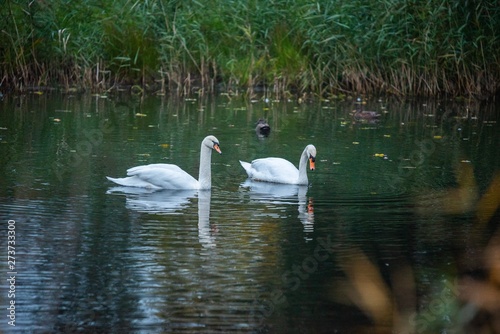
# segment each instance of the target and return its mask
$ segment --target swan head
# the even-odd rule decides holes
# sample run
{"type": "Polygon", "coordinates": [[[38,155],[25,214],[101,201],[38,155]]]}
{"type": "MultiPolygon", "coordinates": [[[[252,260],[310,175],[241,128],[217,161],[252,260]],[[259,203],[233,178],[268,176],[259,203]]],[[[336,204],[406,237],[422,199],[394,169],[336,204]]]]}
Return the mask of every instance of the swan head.
{"type": "Polygon", "coordinates": [[[202,143],[203,145],[218,152],[219,154],[223,154],[222,153],[220,149],[220,145],[218,140],[215,136],[211,135],[210,135],[206,137],[205,137],[202,143]]]}
{"type": "Polygon", "coordinates": [[[310,170],[314,170],[315,168],[316,149],[314,145],[310,144],[311,145],[306,146],[306,151],[309,162],[310,170]]]}

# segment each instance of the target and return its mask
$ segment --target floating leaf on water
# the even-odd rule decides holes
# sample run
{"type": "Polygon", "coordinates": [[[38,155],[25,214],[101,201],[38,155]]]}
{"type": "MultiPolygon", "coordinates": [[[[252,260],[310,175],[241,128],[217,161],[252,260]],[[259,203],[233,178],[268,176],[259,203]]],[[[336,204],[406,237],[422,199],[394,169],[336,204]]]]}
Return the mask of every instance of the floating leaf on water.
{"type": "Polygon", "coordinates": [[[471,163],[471,161],[469,160],[461,160],[462,163],[471,163]]]}
{"type": "Polygon", "coordinates": [[[352,144],[357,145],[361,144],[360,143],[356,141],[355,141],[353,142],[352,143],[352,144]]]}
{"type": "Polygon", "coordinates": [[[35,92],[32,93],[38,95],[43,95],[43,92],[39,91],[35,91],[35,92]]]}
{"type": "Polygon", "coordinates": [[[136,113],[135,116],[138,117],[145,117],[148,115],[146,114],[140,113],[136,113]]]}
{"type": "Polygon", "coordinates": [[[58,118],[54,118],[53,121],[55,122],[59,122],[62,120],[58,118]]]}
{"type": "Polygon", "coordinates": [[[386,155],[382,153],[375,153],[374,156],[377,157],[383,157],[386,155]]]}
{"type": "Polygon", "coordinates": [[[392,137],[391,136],[390,134],[384,134],[383,137],[388,138],[392,137]]]}
{"type": "Polygon", "coordinates": [[[167,143],[162,143],[164,144],[160,144],[158,145],[162,148],[168,148],[170,145],[167,143]]]}
{"type": "Polygon", "coordinates": [[[438,135],[433,136],[433,139],[442,139],[442,136],[438,135]]]}

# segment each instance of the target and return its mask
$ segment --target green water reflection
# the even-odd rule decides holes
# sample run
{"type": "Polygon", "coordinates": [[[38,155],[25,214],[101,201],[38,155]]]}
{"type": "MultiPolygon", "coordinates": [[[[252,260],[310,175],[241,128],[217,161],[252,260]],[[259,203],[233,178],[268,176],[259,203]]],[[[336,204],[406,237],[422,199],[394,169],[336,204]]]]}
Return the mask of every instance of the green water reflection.
{"type": "MultiPolygon", "coordinates": [[[[251,103],[223,97],[215,99],[174,100],[160,97],[113,96],[57,96],[35,95],[4,99],[0,116],[0,210],[4,232],[9,219],[16,221],[18,276],[16,327],[29,332],[261,332],[283,333],[370,332],[412,332],[427,333],[494,326],[485,319],[495,319],[499,299],[486,299],[498,293],[498,260],[491,255],[498,249],[499,140],[498,109],[494,104],[435,101],[368,100],[365,108],[383,113],[379,122],[357,122],[352,119],[353,101],[326,101],[302,104],[261,100],[251,103]],[[209,133],[219,138],[223,154],[212,156],[212,191],[142,191],[115,188],[104,176],[123,177],[129,167],[159,162],[176,164],[197,178],[200,141],[209,133]],[[310,186],[302,187],[249,182],[238,161],[271,156],[283,157],[297,165],[303,148],[312,142],[317,148],[316,170],[308,173],[310,186]],[[255,122],[263,116],[273,128],[268,138],[255,135],[255,122]]],[[[6,292],[1,294],[0,303],[8,305],[6,292]]],[[[0,246],[6,250],[7,238],[0,239],[0,246]]]]}

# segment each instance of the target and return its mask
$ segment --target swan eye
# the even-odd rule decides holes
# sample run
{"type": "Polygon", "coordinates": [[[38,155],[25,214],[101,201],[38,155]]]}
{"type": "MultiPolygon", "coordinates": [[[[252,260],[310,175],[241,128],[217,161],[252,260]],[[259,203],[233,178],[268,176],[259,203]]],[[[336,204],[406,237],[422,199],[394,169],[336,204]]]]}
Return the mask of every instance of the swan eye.
{"type": "Polygon", "coordinates": [[[314,156],[310,156],[310,158],[309,158],[311,162],[315,162],[315,157],[314,156]]]}

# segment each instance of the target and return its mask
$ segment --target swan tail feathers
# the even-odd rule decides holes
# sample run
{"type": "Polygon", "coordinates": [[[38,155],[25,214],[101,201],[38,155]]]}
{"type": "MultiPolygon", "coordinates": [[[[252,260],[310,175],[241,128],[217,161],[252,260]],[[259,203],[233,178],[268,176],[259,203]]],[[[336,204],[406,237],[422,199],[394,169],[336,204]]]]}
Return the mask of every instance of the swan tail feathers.
{"type": "Polygon", "coordinates": [[[146,181],[140,179],[134,176],[130,177],[122,178],[113,178],[106,176],[107,179],[119,185],[129,187],[138,187],[155,189],[160,187],[158,187],[146,181]]]}
{"type": "Polygon", "coordinates": [[[251,164],[247,162],[241,161],[241,160],[239,161],[241,165],[245,170],[250,177],[251,164]]]}

